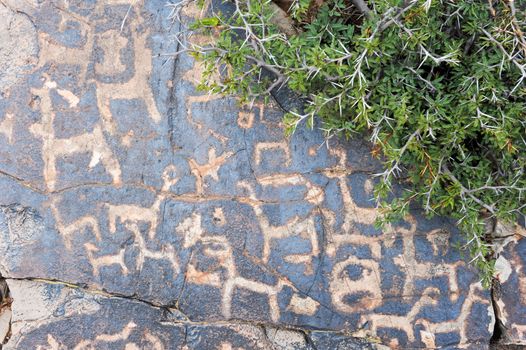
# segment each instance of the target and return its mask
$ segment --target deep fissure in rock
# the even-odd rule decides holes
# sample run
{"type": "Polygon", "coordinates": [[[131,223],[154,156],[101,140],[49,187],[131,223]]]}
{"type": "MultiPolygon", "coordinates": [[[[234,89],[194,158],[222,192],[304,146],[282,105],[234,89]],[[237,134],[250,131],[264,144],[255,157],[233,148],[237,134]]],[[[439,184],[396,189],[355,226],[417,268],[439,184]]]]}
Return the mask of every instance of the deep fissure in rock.
{"type": "Polygon", "coordinates": [[[505,333],[505,329],[499,317],[499,313],[496,302],[500,291],[500,283],[494,279],[491,289],[491,301],[495,317],[495,323],[492,337],[489,343],[495,346],[501,342],[503,338],[505,333]]]}

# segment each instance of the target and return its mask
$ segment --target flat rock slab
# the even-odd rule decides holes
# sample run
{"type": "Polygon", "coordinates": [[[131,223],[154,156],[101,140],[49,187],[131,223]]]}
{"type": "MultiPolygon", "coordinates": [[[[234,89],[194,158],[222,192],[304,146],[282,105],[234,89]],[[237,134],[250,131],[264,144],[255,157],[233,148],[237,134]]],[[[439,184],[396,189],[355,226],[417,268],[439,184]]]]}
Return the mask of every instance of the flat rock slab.
{"type": "Polygon", "coordinates": [[[200,94],[194,86],[203,69],[186,56],[170,57],[177,49],[173,36],[181,26],[167,20],[170,10],[163,1],[3,1],[0,8],[17,26],[0,25],[0,35],[16,30],[9,38],[24,41],[24,45],[10,45],[20,58],[0,80],[0,273],[7,279],[13,301],[10,339],[6,349],[52,348],[165,349],[360,349],[384,346],[395,348],[487,348],[493,331],[494,315],[489,292],[481,288],[476,275],[453,246],[461,240],[453,223],[445,219],[426,220],[415,210],[404,222],[379,231],[373,224],[377,215],[372,198],[373,176],[381,167],[369,154],[369,145],[358,140],[325,145],[321,132],[302,129],[289,139],[283,136],[282,111],[275,105],[239,106],[236,99],[200,94]]]}

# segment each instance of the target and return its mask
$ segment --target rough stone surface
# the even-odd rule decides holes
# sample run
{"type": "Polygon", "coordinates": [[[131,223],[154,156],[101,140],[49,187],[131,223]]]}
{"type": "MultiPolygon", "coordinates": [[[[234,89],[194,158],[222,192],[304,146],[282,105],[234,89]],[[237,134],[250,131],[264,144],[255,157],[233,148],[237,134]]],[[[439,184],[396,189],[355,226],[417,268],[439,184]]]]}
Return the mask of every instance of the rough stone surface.
{"type": "Polygon", "coordinates": [[[498,277],[499,284],[494,291],[494,303],[501,329],[501,344],[513,344],[526,346],[526,247],[526,230],[518,226],[515,235],[511,237],[511,241],[505,248],[497,261],[498,277]]]}
{"type": "MultiPolygon", "coordinates": [[[[494,317],[490,294],[479,286],[476,274],[453,247],[459,239],[452,222],[438,218],[428,222],[415,210],[404,222],[381,231],[374,228],[373,175],[380,167],[369,155],[368,145],[359,141],[324,146],[321,132],[302,130],[285,140],[278,106],[239,107],[235,99],[199,94],[193,86],[202,68],[185,55],[176,60],[164,54],[177,50],[173,37],[180,25],[167,21],[169,10],[161,0],[58,1],[8,2],[0,8],[28,20],[36,32],[39,56],[9,81],[2,80],[0,106],[0,271],[8,281],[13,299],[11,333],[6,349],[68,349],[72,348],[123,349],[362,349],[384,347],[409,349],[429,347],[487,349],[493,330],[494,317]]],[[[28,30],[28,41],[36,35],[28,30]]]]}
{"type": "Polygon", "coordinates": [[[5,307],[0,310],[0,343],[4,343],[6,340],[8,336],[10,330],[11,318],[11,310],[9,307],[5,307]]]}
{"type": "MultiPolygon", "coordinates": [[[[0,94],[3,94],[6,87],[15,83],[32,64],[36,63],[38,48],[35,28],[30,18],[23,13],[14,11],[0,2],[0,67],[3,67],[0,71],[0,94]]],[[[9,125],[0,124],[0,128],[9,128],[9,125]]]]}

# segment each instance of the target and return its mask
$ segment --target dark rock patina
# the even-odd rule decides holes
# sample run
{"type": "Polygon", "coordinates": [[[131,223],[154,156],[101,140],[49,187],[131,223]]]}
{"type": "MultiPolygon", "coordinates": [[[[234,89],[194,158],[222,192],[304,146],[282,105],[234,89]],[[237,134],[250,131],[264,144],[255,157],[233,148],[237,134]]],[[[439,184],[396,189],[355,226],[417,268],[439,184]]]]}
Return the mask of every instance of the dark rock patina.
{"type": "MultiPolygon", "coordinates": [[[[278,106],[239,107],[235,99],[200,94],[193,88],[202,68],[184,54],[175,60],[167,54],[177,49],[172,36],[180,26],[167,20],[169,10],[164,1],[1,1],[0,9],[21,23],[16,34],[27,42],[19,54],[26,59],[0,78],[0,270],[11,290],[11,335],[4,349],[67,349],[71,348],[124,349],[285,349],[450,348],[487,349],[493,332],[494,316],[490,293],[482,289],[476,276],[453,246],[459,239],[453,223],[444,219],[426,220],[415,210],[405,222],[380,231],[373,226],[376,213],[372,199],[373,175],[380,167],[369,155],[367,144],[359,141],[326,145],[320,132],[302,129],[289,139],[284,138],[278,106]]],[[[516,271],[508,281],[514,289],[504,302],[516,295],[524,271],[516,271]]],[[[511,322],[525,324],[524,316],[508,313],[511,322]]]]}

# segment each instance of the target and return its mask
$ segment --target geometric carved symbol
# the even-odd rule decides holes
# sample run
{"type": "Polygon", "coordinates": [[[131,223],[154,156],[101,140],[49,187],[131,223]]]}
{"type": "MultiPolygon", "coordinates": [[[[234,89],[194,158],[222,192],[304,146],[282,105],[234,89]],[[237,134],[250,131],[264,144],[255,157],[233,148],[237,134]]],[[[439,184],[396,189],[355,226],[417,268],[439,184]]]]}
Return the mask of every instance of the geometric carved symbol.
{"type": "Polygon", "coordinates": [[[346,260],[336,263],[333,268],[332,275],[329,287],[333,304],[340,312],[350,313],[362,312],[365,310],[371,310],[382,304],[382,293],[379,275],[379,264],[375,260],[365,259],[360,259],[354,256],[349,256],[346,260]],[[346,271],[347,267],[352,265],[360,267],[362,271],[359,279],[351,279],[346,271]],[[350,304],[345,301],[349,295],[358,295],[359,299],[350,304]]]}

